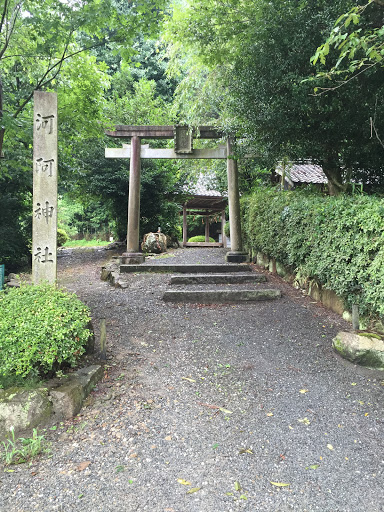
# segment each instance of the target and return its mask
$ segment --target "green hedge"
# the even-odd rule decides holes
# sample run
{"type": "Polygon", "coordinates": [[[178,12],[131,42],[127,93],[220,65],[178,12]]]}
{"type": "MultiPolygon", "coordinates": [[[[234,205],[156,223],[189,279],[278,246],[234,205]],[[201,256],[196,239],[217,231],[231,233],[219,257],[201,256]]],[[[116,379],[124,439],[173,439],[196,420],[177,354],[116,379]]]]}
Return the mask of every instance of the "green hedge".
{"type": "MultiPolygon", "coordinates": [[[[198,236],[194,236],[188,239],[188,242],[192,242],[194,243],[201,242],[205,242],[205,236],[203,235],[196,235],[198,236]]],[[[211,237],[209,237],[209,241],[210,243],[214,243],[216,241],[211,237]]]]}
{"type": "Polygon", "coordinates": [[[254,251],[260,251],[292,267],[303,276],[312,279],[317,279],[322,285],[340,295],[349,309],[353,303],[358,303],[362,315],[384,317],[384,199],[373,196],[356,195],[352,196],[326,197],[297,191],[289,192],[281,192],[274,190],[262,189],[251,196],[242,199],[242,209],[245,245],[254,251]]]}
{"type": "Polygon", "coordinates": [[[67,365],[73,366],[85,351],[85,347],[91,334],[88,327],[90,321],[89,310],[74,294],[70,294],[53,286],[45,284],[36,286],[24,286],[0,292],[0,377],[7,377],[13,375],[19,375],[24,377],[43,376],[49,375],[67,365]]]}

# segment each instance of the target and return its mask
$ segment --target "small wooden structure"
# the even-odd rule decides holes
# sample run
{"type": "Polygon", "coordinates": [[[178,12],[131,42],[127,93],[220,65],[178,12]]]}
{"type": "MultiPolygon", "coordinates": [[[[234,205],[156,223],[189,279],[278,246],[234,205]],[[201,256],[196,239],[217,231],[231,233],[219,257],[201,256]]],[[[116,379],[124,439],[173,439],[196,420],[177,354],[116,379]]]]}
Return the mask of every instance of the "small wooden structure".
{"type": "Polygon", "coordinates": [[[227,197],[222,196],[220,192],[208,189],[204,183],[204,177],[200,174],[197,184],[190,189],[192,196],[183,206],[183,247],[192,247],[196,246],[205,247],[227,247],[224,231],[226,220],[225,215],[225,211],[228,201],[227,197]],[[199,215],[205,217],[205,242],[188,242],[188,227],[187,222],[188,216],[195,216],[199,215]],[[221,222],[222,242],[210,242],[210,218],[213,216],[221,216],[221,222]]]}

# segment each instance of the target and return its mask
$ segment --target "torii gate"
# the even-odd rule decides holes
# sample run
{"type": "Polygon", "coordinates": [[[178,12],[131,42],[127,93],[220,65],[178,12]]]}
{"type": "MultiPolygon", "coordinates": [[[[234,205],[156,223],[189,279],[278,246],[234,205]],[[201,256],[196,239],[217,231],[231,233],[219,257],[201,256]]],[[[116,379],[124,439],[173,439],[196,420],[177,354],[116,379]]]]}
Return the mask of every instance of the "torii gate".
{"type": "Polygon", "coordinates": [[[224,135],[211,126],[200,126],[197,130],[193,130],[187,126],[178,125],[174,126],[133,126],[117,125],[114,131],[106,131],[107,135],[116,138],[131,138],[131,145],[123,144],[123,148],[105,148],[105,158],[130,158],[127,241],[127,250],[122,256],[122,264],[139,264],[144,262],[144,256],[139,251],[140,183],[141,159],[227,159],[228,196],[231,249],[226,255],[226,262],[244,262],[248,260],[248,254],[243,251],[241,231],[241,226],[237,162],[233,156],[232,139],[228,136],[226,146],[219,146],[213,149],[193,149],[193,134],[200,139],[219,139],[224,135]],[[141,144],[141,138],[148,139],[174,139],[175,143],[174,148],[157,149],[141,144]]]}

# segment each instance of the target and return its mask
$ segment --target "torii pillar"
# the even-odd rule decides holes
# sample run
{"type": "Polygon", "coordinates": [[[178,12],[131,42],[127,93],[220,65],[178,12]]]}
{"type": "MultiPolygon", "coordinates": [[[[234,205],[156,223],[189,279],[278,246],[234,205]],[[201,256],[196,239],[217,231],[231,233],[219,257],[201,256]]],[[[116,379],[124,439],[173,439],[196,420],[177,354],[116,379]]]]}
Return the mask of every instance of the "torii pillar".
{"type": "Polygon", "coordinates": [[[128,213],[127,241],[127,252],[122,254],[122,264],[139,264],[143,263],[145,259],[144,255],[140,252],[139,241],[140,202],[140,185],[141,163],[141,139],[137,136],[133,136],[131,139],[131,148],[130,167],[129,186],[128,213]]]}
{"type": "Polygon", "coordinates": [[[233,142],[231,137],[227,137],[227,170],[228,192],[229,219],[230,229],[230,234],[231,250],[226,255],[226,261],[230,263],[240,263],[249,261],[249,254],[243,250],[241,227],[240,203],[238,179],[238,170],[237,161],[234,156],[233,151],[233,142]]]}

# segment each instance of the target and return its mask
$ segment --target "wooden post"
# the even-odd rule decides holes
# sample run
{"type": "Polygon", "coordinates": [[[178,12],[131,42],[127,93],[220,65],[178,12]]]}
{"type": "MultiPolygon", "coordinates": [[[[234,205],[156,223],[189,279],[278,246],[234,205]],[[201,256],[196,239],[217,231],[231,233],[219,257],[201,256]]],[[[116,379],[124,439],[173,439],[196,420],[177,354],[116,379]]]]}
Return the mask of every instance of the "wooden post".
{"type": "Polygon", "coordinates": [[[209,216],[206,216],[205,219],[205,242],[208,243],[209,243],[210,231],[209,220],[209,216]]]}
{"type": "Polygon", "coordinates": [[[185,247],[187,242],[187,213],[186,206],[184,203],[183,208],[183,247],[185,247]]]}
{"type": "Polygon", "coordinates": [[[127,252],[122,255],[122,263],[129,264],[139,264],[144,262],[144,256],[139,251],[139,232],[140,210],[140,183],[141,161],[140,157],[141,145],[140,137],[134,136],[131,141],[130,169],[129,186],[128,213],[127,240],[127,252]]]}
{"type": "Polygon", "coordinates": [[[233,144],[232,139],[228,136],[227,143],[227,169],[228,191],[229,216],[230,230],[231,251],[226,256],[227,262],[231,262],[238,263],[248,261],[248,254],[244,252],[243,253],[241,228],[240,205],[238,179],[238,169],[237,162],[234,158],[233,151],[233,144]]]}
{"type": "Polygon", "coordinates": [[[225,210],[223,210],[222,213],[221,225],[222,239],[223,247],[226,248],[227,246],[227,241],[225,233],[225,227],[226,223],[225,210]]]}

